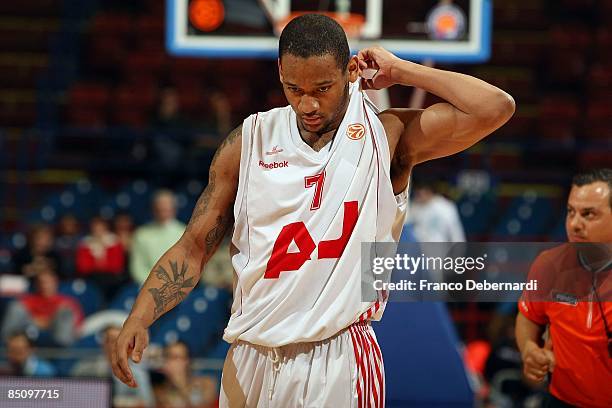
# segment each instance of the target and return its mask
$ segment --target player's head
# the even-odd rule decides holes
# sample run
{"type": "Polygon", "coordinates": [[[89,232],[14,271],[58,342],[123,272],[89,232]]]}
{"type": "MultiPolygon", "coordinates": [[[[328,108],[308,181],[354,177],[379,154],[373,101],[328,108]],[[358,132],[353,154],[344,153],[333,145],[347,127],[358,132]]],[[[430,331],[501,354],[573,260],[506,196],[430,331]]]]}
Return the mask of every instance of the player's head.
{"type": "Polygon", "coordinates": [[[334,129],[341,121],[348,102],[348,84],[358,79],[358,65],[355,57],[351,58],[346,34],[340,25],[334,20],[326,16],[315,14],[306,14],[291,20],[281,34],[279,44],[279,70],[280,78],[287,99],[296,113],[301,128],[311,132],[322,133],[334,129]]]}
{"type": "Polygon", "coordinates": [[[567,205],[566,231],[570,242],[612,242],[612,169],[604,168],[578,174],[574,177],[567,205]]]}

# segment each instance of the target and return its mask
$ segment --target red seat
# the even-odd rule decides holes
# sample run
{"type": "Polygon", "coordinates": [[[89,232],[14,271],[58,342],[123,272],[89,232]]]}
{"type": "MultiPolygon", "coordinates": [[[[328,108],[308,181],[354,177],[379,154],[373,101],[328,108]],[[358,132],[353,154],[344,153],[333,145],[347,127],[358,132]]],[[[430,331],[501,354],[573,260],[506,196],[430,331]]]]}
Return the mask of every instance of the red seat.
{"type": "Polygon", "coordinates": [[[120,86],[114,91],[113,98],[114,105],[120,109],[149,109],[154,105],[156,98],[156,89],[151,87],[141,86],[127,86],[120,86]]]}
{"type": "Polygon", "coordinates": [[[123,65],[125,73],[129,75],[130,72],[134,72],[138,75],[142,75],[143,73],[152,74],[159,74],[166,66],[167,59],[164,53],[143,51],[141,52],[137,52],[129,53],[126,58],[123,65]]]}
{"type": "Polygon", "coordinates": [[[95,83],[75,83],[69,91],[68,100],[70,105],[72,106],[96,108],[99,109],[105,107],[108,103],[110,99],[110,92],[107,85],[95,83]]]}
{"type": "Polygon", "coordinates": [[[133,21],[130,15],[115,13],[98,13],[94,18],[91,28],[91,31],[94,36],[103,35],[125,35],[133,30],[133,21]]]}
{"type": "Polygon", "coordinates": [[[114,125],[119,125],[128,126],[137,129],[142,129],[148,126],[149,120],[149,112],[145,110],[141,109],[127,109],[115,108],[111,115],[112,123],[114,125]]]}
{"type": "Polygon", "coordinates": [[[74,105],[68,107],[66,118],[69,124],[74,126],[89,127],[105,127],[107,123],[106,110],[74,105]]]}
{"type": "Polygon", "coordinates": [[[581,25],[575,25],[563,24],[552,27],[549,33],[550,46],[561,49],[574,49],[579,48],[583,51],[593,43],[593,33],[589,28],[581,25]]]}
{"type": "Polygon", "coordinates": [[[126,46],[125,39],[120,35],[107,34],[107,35],[93,36],[89,52],[89,62],[94,68],[109,69],[117,69],[125,59],[129,52],[126,46]]]}
{"type": "Polygon", "coordinates": [[[568,121],[573,121],[578,118],[580,111],[578,107],[578,102],[570,97],[558,96],[548,96],[540,102],[539,108],[540,114],[540,118],[545,120],[568,121]]]}

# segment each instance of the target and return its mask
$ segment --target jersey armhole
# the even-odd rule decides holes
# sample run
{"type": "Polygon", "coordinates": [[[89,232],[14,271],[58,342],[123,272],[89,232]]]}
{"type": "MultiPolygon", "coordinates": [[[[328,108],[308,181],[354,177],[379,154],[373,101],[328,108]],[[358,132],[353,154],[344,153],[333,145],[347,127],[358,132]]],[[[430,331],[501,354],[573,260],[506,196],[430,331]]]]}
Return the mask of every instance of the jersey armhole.
{"type": "Polygon", "coordinates": [[[241,152],[239,174],[238,185],[235,204],[234,207],[234,219],[237,220],[243,208],[243,203],[246,196],[246,190],[248,187],[249,169],[250,159],[252,151],[252,141],[258,116],[257,113],[246,118],[243,122],[241,140],[241,152]]]}

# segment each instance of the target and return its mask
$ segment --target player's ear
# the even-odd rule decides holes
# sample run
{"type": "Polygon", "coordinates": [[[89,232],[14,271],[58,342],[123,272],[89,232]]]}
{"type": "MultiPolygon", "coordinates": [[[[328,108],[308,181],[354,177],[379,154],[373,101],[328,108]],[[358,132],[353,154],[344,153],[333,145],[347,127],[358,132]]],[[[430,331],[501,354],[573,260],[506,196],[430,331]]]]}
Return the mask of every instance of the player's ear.
{"type": "Polygon", "coordinates": [[[359,68],[357,56],[352,56],[349,62],[347,67],[349,80],[351,82],[356,82],[359,77],[359,68]]]}
{"type": "Polygon", "coordinates": [[[283,82],[283,77],[282,72],[281,61],[280,56],[277,60],[277,61],[279,76],[280,81],[283,82]]]}

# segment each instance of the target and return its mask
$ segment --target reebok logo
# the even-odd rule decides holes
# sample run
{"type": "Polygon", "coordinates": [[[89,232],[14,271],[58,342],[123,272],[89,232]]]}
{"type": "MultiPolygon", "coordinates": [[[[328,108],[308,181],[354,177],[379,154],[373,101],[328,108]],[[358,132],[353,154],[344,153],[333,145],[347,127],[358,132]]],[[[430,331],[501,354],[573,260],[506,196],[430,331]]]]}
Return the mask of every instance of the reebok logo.
{"type": "Polygon", "coordinates": [[[259,162],[259,166],[266,169],[270,170],[271,169],[283,168],[288,167],[288,161],[265,163],[261,160],[259,162]]]}

